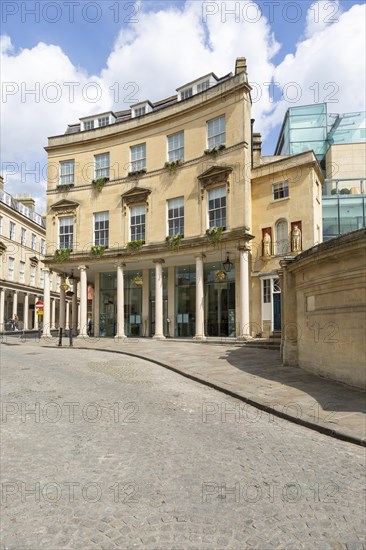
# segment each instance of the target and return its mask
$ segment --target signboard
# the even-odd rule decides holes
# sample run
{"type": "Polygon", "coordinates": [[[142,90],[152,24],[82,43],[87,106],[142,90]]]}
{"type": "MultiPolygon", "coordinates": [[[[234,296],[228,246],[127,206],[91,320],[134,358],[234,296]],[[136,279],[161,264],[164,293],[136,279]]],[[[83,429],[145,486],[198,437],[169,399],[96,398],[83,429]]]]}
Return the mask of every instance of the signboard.
{"type": "Polygon", "coordinates": [[[43,315],[44,304],[43,301],[39,300],[35,303],[35,309],[38,315],[41,311],[43,315]]]}

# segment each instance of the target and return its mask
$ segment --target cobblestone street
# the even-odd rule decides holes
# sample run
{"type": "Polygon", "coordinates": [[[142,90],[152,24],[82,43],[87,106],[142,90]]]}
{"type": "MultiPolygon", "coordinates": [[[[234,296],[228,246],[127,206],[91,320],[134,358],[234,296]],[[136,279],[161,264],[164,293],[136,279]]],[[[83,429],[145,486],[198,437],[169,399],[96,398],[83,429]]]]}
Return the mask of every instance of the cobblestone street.
{"type": "Polygon", "coordinates": [[[364,448],[331,438],[274,416],[142,359],[90,350],[40,348],[25,344],[1,346],[2,403],[1,464],[2,511],[1,516],[1,550],[136,549],[184,550],[196,548],[259,549],[312,549],[353,550],[365,548],[364,448]]]}

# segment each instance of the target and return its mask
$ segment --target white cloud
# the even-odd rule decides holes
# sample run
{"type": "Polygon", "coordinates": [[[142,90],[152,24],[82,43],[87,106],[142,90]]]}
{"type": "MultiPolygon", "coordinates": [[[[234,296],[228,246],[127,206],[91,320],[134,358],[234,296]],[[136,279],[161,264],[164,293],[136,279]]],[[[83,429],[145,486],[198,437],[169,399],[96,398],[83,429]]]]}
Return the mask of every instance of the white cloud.
{"type": "Polygon", "coordinates": [[[339,18],[341,14],[341,8],[339,0],[335,0],[331,1],[327,0],[316,0],[309,8],[307,13],[305,35],[308,38],[314,35],[315,33],[320,32],[328,26],[339,21],[339,18]]]}
{"type": "MultiPolygon", "coordinates": [[[[265,134],[281,121],[285,110],[295,104],[288,101],[273,104],[265,86],[273,77],[282,87],[291,82],[296,82],[302,92],[298,104],[324,101],[333,90],[337,103],[332,104],[334,112],[364,109],[363,96],[365,87],[364,34],[365,6],[357,5],[346,12],[336,14],[337,22],[325,21],[333,15],[322,0],[319,7],[319,22],[315,23],[314,10],[308,13],[304,39],[297,44],[295,54],[287,55],[276,68],[272,61],[280,46],[275,39],[270,25],[264,15],[257,21],[250,20],[256,10],[246,12],[250,17],[228,15],[240,3],[233,1],[210,3],[219,9],[211,14],[203,12],[202,2],[188,0],[182,8],[160,2],[147,10],[141,2],[137,23],[132,23],[121,31],[100,75],[92,76],[74,65],[58,45],[39,43],[35,47],[14,52],[9,35],[1,39],[3,83],[14,83],[13,94],[11,84],[2,100],[2,162],[28,163],[30,168],[37,162],[45,164],[46,158],[43,148],[47,143],[47,135],[63,134],[68,123],[77,122],[80,117],[91,113],[129,108],[134,101],[148,99],[154,101],[174,94],[177,87],[212,70],[219,76],[234,70],[235,58],[245,56],[247,60],[249,79],[255,86],[254,95],[260,89],[261,100],[253,102],[253,116],[256,120],[256,130],[265,134]],[[101,92],[101,99],[93,104],[80,92],[92,83],[96,83],[101,92]],[[70,102],[70,87],[65,86],[66,82],[77,83],[74,100],[70,102]],[[62,97],[55,104],[50,100],[58,86],[62,97]],[[38,86],[38,100],[25,92],[38,86]],[[52,89],[51,82],[57,83],[52,89]]],[[[20,181],[19,174],[8,179],[7,187],[11,193],[31,192],[44,202],[44,182],[30,189],[28,184],[20,181]]]]}

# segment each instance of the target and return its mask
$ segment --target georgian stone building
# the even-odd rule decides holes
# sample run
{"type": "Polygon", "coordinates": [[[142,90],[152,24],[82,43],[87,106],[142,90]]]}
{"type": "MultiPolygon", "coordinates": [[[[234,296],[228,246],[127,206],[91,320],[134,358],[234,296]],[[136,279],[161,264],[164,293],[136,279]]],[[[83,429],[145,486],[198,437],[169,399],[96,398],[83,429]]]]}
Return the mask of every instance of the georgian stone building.
{"type": "MultiPolygon", "coordinates": [[[[88,302],[88,284],[94,287],[92,314],[95,334],[101,336],[138,336],[203,338],[208,337],[245,337],[273,331],[276,327],[274,294],[281,292],[274,276],[280,259],[318,242],[321,234],[321,214],[317,202],[321,197],[322,178],[314,154],[305,153],[289,163],[289,157],[269,158],[260,156],[260,136],[253,134],[251,115],[251,99],[245,58],[236,59],[235,72],[220,78],[210,73],[178,88],[176,95],[158,102],[142,101],[125,111],[105,113],[80,119],[79,123],[69,126],[65,134],[49,138],[47,147],[49,166],[47,197],[47,265],[64,279],[72,275],[80,279],[80,336],[87,336],[88,302]]],[[[45,271],[45,322],[44,335],[48,334],[50,307],[48,292],[48,275],[45,271]]]]}
{"type": "MultiPolygon", "coordinates": [[[[35,211],[35,201],[30,197],[14,197],[4,191],[4,182],[0,177],[0,332],[13,329],[24,330],[38,329],[39,322],[43,319],[36,314],[35,304],[38,300],[43,302],[44,280],[43,260],[45,252],[46,241],[45,222],[44,218],[35,211]],[[12,323],[16,315],[18,319],[17,327],[12,323]]],[[[50,327],[54,329],[58,327],[59,309],[59,293],[60,277],[55,273],[49,276],[50,290],[50,327]]]]}

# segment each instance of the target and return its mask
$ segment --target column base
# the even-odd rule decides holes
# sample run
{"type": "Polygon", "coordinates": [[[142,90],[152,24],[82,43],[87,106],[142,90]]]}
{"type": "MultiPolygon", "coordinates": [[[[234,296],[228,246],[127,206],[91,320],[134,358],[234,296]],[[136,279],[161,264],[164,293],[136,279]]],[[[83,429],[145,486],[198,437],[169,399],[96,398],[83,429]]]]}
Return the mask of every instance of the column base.
{"type": "Polygon", "coordinates": [[[41,339],[48,339],[53,338],[53,337],[51,333],[45,334],[44,333],[41,335],[41,339]]]}
{"type": "Polygon", "coordinates": [[[76,336],[73,338],[78,339],[82,338],[85,339],[89,339],[89,335],[87,334],[80,334],[76,336]]]}
{"type": "Polygon", "coordinates": [[[114,340],[126,340],[127,338],[128,337],[124,334],[122,334],[120,335],[118,334],[114,336],[114,340]]]}
{"type": "Polygon", "coordinates": [[[158,335],[160,334],[157,334],[153,336],[152,339],[159,340],[163,340],[167,338],[162,334],[158,335]]]}
{"type": "Polygon", "coordinates": [[[193,337],[193,340],[196,341],[207,341],[207,337],[203,335],[197,335],[193,337]]]}
{"type": "Polygon", "coordinates": [[[253,339],[251,336],[247,335],[244,335],[236,337],[236,340],[239,341],[249,341],[253,339]]]}

